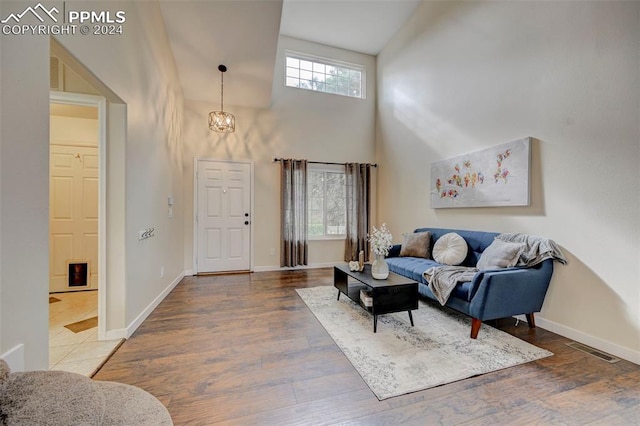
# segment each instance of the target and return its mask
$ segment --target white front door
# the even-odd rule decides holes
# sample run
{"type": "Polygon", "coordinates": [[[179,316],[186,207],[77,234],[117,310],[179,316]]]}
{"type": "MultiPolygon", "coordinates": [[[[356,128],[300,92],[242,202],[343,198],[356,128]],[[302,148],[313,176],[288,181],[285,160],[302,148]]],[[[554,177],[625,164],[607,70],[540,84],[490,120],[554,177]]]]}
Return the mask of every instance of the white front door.
{"type": "Polygon", "coordinates": [[[203,160],[197,160],[196,183],[195,263],[195,273],[234,271],[250,270],[251,176],[251,165],[247,163],[203,160]]]}

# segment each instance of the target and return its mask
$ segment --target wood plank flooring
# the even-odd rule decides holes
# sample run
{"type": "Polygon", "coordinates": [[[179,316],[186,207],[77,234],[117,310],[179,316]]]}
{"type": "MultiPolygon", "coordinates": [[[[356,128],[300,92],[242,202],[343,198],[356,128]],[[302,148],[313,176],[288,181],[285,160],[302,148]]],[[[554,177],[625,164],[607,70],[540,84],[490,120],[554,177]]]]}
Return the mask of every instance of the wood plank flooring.
{"type": "Polygon", "coordinates": [[[118,381],[138,386],[156,395],[169,410],[176,425],[314,425],[337,424],[380,425],[410,424],[421,425],[572,424],[625,425],[640,424],[640,366],[626,361],[610,364],[567,346],[569,340],[540,328],[530,330],[523,321],[516,327],[512,318],[489,323],[554,353],[553,357],[419,392],[379,401],[296,293],[295,288],[332,285],[332,269],[311,270],[211,276],[185,278],[99,371],[93,379],[118,381]]]}

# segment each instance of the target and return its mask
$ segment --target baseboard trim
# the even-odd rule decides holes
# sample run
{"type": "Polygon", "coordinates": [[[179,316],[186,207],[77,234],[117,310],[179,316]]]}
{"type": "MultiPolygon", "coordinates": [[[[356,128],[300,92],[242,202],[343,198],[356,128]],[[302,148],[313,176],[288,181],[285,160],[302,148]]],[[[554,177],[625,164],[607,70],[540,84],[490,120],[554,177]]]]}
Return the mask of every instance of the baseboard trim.
{"type": "MultiPolygon", "coordinates": [[[[551,321],[536,315],[535,320],[536,326],[581,343],[634,363],[640,365],[640,352],[619,345],[591,335],[564,325],[551,321]]],[[[522,314],[515,317],[526,322],[526,317],[522,314]]]]}
{"type": "Polygon", "coordinates": [[[122,328],[120,329],[116,329],[108,331],[105,334],[105,340],[109,340],[126,339],[127,337],[127,328],[122,328]]]}
{"type": "Polygon", "coordinates": [[[8,351],[0,355],[0,358],[7,362],[11,372],[20,372],[25,371],[25,359],[24,344],[18,344],[8,351]]]}
{"type": "Polygon", "coordinates": [[[328,263],[318,263],[307,265],[302,265],[294,267],[265,266],[257,266],[253,268],[253,272],[266,272],[279,271],[296,270],[315,269],[332,267],[341,262],[330,262],[328,263]]]}
{"type": "MultiPolygon", "coordinates": [[[[170,285],[165,288],[135,319],[126,329],[126,336],[123,337],[128,339],[151,313],[162,301],[175,287],[185,276],[185,272],[183,271],[172,281],[170,285]]],[[[114,338],[120,338],[119,336],[114,338]]],[[[109,332],[106,334],[109,335],[109,332]]]]}

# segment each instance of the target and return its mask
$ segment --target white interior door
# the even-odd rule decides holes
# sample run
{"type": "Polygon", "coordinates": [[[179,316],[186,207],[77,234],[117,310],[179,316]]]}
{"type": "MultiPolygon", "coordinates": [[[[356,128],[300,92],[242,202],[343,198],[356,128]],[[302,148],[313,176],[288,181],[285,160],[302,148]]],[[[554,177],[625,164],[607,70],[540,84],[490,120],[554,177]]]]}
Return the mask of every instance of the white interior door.
{"type": "Polygon", "coordinates": [[[196,273],[232,271],[250,270],[251,178],[251,165],[247,163],[203,160],[198,160],[196,176],[196,221],[195,225],[196,273]]]}
{"type": "Polygon", "coordinates": [[[50,156],[50,291],[55,292],[93,289],[98,287],[98,147],[88,147],[51,145],[50,156]],[[87,285],[69,286],[69,263],[87,263],[88,271],[87,285]]]}

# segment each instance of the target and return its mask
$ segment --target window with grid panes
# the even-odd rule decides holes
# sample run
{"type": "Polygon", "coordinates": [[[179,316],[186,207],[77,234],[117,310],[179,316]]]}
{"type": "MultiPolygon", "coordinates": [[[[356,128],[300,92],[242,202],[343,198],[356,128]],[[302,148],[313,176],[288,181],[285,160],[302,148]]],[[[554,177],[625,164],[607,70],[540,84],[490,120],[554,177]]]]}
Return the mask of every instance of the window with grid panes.
{"type": "Polygon", "coordinates": [[[364,87],[365,74],[364,67],[320,58],[287,52],[285,56],[285,86],[292,87],[364,99],[365,98],[364,87]]]}
{"type": "Polygon", "coordinates": [[[346,198],[345,175],[344,171],[337,168],[327,168],[327,166],[315,167],[310,166],[307,171],[307,197],[308,235],[310,239],[344,238],[346,231],[346,198]]]}

